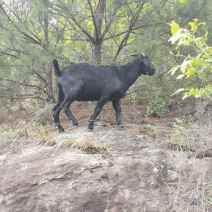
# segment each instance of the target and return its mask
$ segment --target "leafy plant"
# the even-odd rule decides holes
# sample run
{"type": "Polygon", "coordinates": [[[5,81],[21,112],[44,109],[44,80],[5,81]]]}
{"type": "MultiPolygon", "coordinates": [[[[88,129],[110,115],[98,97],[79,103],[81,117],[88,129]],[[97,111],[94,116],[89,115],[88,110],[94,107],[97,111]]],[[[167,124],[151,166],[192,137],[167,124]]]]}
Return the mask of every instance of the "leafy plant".
{"type": "Polygon", "coordinates": [[[209,195],[205,196],[205,200],[204,198],[205,202],[206,202],[211,205],[212,205],[212,195],[209,195]]]}
{"type": "Polygon", "coordinates": [[[109,144],[107,143],[103,143],[102,149],[104,150],[108,150],[109,146],[109,144]]]}
{"type": "Polygon", "coordinates": [[[148,103],[147,108],[146,116],[150,116],[161,117],[166,113],[169,111],[168,108],[167,102],[162,98],[160,97],[152,97],[154,98],[150,98],[148,103]]]}
{"type": "Polygon", "coordinates": [[[184,98],[191,96],[195,96],[196,98],[205,96],[211,99],[212,91],[211,78],[212,80],[212,65],[211,67],[212,59],[212,47],[207,45],[207,39],[208,33],[206,32],[203,36],[197,37],[198,31],[200,27],[204,27],[207,25],[203,22],[199,22],[195,18],[193,22],[189,22],[190,29],[181,28],[174,20],[171,24],[170,23],[172,36],[169,40],[172,44],[177,44],[176,50],[179,51],[174,55],[184,58],[183,62],[179,65],[173,67],[170,71],[173,76],[178,70],[181,72],[177,77],[178,80],[184,78],[191,80],[191,78],[195,78],[199,80],[200,83],[195,84],[193,83],[190,87],[186,88],[181,88],[177,90],[174,94],[179,94],[177,93],[183,92],[184,98]],[[188,50],[192,50],[191,54],[183,53],[185,47],[188,50]]]}

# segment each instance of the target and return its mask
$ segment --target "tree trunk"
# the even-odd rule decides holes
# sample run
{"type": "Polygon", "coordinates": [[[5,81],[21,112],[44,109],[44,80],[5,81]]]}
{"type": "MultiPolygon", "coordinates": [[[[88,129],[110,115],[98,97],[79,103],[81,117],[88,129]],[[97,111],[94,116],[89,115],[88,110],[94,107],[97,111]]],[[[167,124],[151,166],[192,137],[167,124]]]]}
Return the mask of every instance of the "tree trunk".
{"type": "Polygon", "coordinates": [[[101,59],[102,47],[102,43],[103,39],[101,34],[102,30],[102,25],[104,17],[106,6],[106,0],[99,0],[99,2],[94,15],[94,25],[95,29],[94,34],[94,39],[92,44],[93,46],[93,59],[95,64],[101,64],[101,59]]]}
{"type": "Polygon", "coordinates": [[[52,68],[47,65],[46,68],[46,96],[47,94],[46,101],[49,102],[55,102],[54,96],[53,93],[52,77],[52,68]]]}
{"type": "MultiPolygon", "coordinates": [[[[48,2],[47,0],[43,0],[44,4],[46,8],[46,10],[43,15],[43,23],[44,39],[43,47],[46,55],[47,54],[48,56],[49,44],[49,25],[48,8],[48,2]]],[[[47,102],[51,102],[54,101],[53,89],[52,80],[52,75],[53,71],[51,67],[47,64],[45,68],[46,78],[46,96],[47,94],[46,100],[47,102]]]]}
{"type": "Polygon", "coordinates": [[[100,65],[101,63],[101,58],[102,50],[101,52],[102,48],[102,43],[94,43],[93,46],[93,53],[92,51],[93,56],[93,60],[94,64],[100,65]]]}

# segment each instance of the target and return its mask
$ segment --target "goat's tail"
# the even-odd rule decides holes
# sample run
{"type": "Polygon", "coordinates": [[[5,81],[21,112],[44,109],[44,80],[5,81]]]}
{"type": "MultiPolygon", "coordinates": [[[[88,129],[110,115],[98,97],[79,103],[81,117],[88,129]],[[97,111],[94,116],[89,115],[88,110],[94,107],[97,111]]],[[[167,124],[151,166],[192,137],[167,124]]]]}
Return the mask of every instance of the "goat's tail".
{"type": "Polygon", "coordinates": [[[56,76],[59,76],[60,75],[60,71],[58,61],[54,59],[53,62],[55,73],[56,76]]]}

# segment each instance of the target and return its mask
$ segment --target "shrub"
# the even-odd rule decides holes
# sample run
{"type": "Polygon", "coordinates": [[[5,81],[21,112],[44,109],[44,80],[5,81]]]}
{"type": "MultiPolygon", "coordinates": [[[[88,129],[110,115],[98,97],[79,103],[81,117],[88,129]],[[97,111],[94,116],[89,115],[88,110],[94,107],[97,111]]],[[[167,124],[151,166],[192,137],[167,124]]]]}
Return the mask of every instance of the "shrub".
{"type": "Polygon", "coordinates": [[[211,67],[212,59],[212,47],[208,46],[206,42],[208,33],[207,31],[203,36],[197,37],[198,30],[201,26],[203,29],[206,24],[202,22],[199,24],[197,18],[193,22],[189,22],[190,30],[182,28],[176,23],[173,20],[171,24],[170,23],[172,36],[169,40],[172,44],[176,44],[177,46],[176,48],[177,52],[175,55],[184,59],[182,64],[173,67],[170,71],[172,75],[176,73],[179,69],[180,73],[176,78],[179,79],[185,78],[189,81],[192,81],[193,78],[196,79],[189,88],[181,88],[177,90],[174,94],[179,94],[177,93],[183,92],[184,98],[191,96],[195,96],[196,98],[201,97],[206,97],[212,99],[211,94],[212,96],[212,87],[211,83],[212,77],[212,65],[211,67]],[[194,82],[198,80],[198,84],[194,82]]]}

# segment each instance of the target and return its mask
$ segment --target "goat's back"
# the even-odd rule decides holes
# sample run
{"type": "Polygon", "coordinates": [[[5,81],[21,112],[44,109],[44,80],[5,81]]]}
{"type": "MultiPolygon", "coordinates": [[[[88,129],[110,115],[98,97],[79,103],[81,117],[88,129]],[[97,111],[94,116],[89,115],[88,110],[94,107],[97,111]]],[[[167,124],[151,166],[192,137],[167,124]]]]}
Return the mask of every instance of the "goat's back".
{"type": "Polygon", "coordinates": [[[114,79],[114,77],[118,77],[117,74],[118,71],[119,73],[119,67],[121,66],[114,66],[110,65],[104,66],[99,66],[93,65],[86,63],[75,63],[77,64],[72,64],[68,66],[62,70],[62,75],[65,77],[71,77],[80,78],[82,77],[90,79],[91,78],[103,81],[114,79]]]}
{"type": "MultiPolygon", "coordinates": [[[[120,75],[117,73],[120,72],[119,67],[121,66],[98,66],[92,65],[85,63],[75,63],[77,64],[72,64],[63,69],[62,70],[57,80],[58,86],[60,86],[65,94],[71,91],[69,89],[77,90],[76,100],[81,101],[96,101],[102,96],[103,92],[107,94],[111,93],[118,88],[120,91],[121,83],[120,75]]],[[[113,98],[111,95],[111,100],[120,96],[120,94],[115,94],[113,98]]]]}

